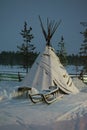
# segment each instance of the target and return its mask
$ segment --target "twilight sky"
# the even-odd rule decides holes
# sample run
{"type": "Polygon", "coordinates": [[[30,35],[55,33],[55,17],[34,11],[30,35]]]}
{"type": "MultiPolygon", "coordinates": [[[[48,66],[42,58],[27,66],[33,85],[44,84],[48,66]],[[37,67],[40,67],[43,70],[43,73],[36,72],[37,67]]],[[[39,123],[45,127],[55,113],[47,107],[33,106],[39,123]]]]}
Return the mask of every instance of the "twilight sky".
{"type": "Polygon", "coordinates": [[[47,17],[51,20],[59,21],[61,19],[62,21],[60,25],[54,35],[51,42],[52,42],[53,47],[56,49],[58,48],[57,45],[60,40],[62,35],[64,36],[64,38],[66,50],[69,53],[67,54],[71,54],[73,53],[78,54],[80,46],[83,40],[83,36],[79,33],[85,29],[80,23],[81,22],[87,22],[87,0],[0,0],[0,52],[4,50],[7,51],[11,50],[12,51],[17,51],[17,45],[21,45],[23,42],[22,36],[20,34],[22,28],[23,30],[24,22],[25,20],[30,28],[30,26],[31,26],[33,30],[32,31],[34,38],[32,41],[36,47],[37,52],[38,51],[41,51],[44,47],[46,42],[45,41],[40,25],[39,18],[38,20],[38,15],[40,15],[42,19],[44,25],[46,28],[46,23],[47,17]]]}

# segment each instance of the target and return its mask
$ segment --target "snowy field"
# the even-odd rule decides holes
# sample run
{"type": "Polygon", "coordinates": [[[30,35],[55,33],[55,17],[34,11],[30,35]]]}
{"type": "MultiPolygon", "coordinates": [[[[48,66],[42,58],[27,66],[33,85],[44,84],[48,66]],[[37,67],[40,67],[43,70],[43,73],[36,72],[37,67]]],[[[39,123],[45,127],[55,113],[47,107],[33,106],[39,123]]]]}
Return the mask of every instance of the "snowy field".
{"type": "MultiPolygon", "coordinates": [[[[74,95],[66,95],[61,99],[56,102],[52,103],[54,104],[48,105],[43,103],[33,104],[28,98],[22,97],[18,98],[17,95],[16,91],[18,87],[20,84],[20,82],[16,81],[10,81],[12,80],[6,81],[0,81],[0,130],[87,130],[87,85],[83,84],[83,82],[78,79],[73,79],[74,82],[80,91],[78,94],[74,95]]],[[[14,68],[14,70],[12,69],[12,71],[14,71],[17,69],[17,71],[23,71],[19,69],[21,68],[14,68]]],[[[68,66],[68,71],[73,71],[73,73],[75,69],[73,68],[71,69],[70,70],[68,66]]],[[[3,68],[3,70],[5,69],[7,68],[3,68]]],[[[10,68],[9,68],[10,72],[11,70],[10,68]]]]}

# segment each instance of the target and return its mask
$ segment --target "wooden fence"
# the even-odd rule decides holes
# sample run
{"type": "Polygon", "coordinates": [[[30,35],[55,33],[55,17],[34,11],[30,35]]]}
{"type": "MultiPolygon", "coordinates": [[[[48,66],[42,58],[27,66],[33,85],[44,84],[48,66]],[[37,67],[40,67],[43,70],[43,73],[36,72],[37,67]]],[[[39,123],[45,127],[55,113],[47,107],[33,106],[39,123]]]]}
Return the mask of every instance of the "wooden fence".
{"type": "Polygon", "coordinates": [[[8,80],[19,81],[21,79],[22,80],[26,74],[25,72],[22,72],[18,73],[20,72],[8,71],[0,71],[0,80],[3,81],[4,79],[4,81],[8,80]],[[20,79],[19,80],[19,78],[20,78],[20,79]]]}
{"type": "MultiPolygon", "coordinates": [[[[20,73],[13,71],[0,71],[0,78],[1,82],[3,80],[8,80],[19,81],[20,79],[19,78],[21,78],[21,80],[22,80],[26,74],[25,72],[20,72],[20,73]],[[19,76],[20,76],[21,77],[19,77],[19,76]]],[[[87,83],[87,74],[85,75],[83,75],[83,82],[86,83],[87,83]]],[[[74,78],[78,77],[79,79],[79,74],[70,74],[71,77],[74,78]]]]}

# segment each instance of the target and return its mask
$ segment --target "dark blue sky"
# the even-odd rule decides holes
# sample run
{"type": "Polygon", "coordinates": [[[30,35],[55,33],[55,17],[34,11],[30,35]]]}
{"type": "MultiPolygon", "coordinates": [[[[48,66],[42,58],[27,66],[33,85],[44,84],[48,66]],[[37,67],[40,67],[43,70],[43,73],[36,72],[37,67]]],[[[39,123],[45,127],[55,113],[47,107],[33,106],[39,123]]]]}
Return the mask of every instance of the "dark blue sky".
{"type": "Polygon", "coordinates": [[[22,28],[23,30],[24,22],[25,20],[28,24],[28,26],[30,26],[33,28],[32,33],[34,34],[34,38],[32,41],[32,43],[34,43],[36,47],[36,50],[40,51],[44,48],[45,44],[46,43],[43,35],[41,30],[40,23],[38,17],[38,15],[40,15],[44,24],[45,27],[46,25],[46,23],[47,17],[52,20],[58,21],[61,19],[62,21],[59,27],[55,33],[52,39],[52,44],[54,48],[57,48],[57,44],[60,40],[62,35],[64,36],[66,49],[69,54],[71,53],[75,53],[77,54],[78,52],[83,39],[83,36],[79,33],[85,29],[81,24],[80,26],[80,22],[85,21],[87,22],[87,0],[0,0],[0,51],[4,51],[3,50],[7,51],[11,50],[12,52],[13,50],[16,51],[17,49],[17,45],[21,45],[23,40],[20,34],[21,30],[22,28]]]}

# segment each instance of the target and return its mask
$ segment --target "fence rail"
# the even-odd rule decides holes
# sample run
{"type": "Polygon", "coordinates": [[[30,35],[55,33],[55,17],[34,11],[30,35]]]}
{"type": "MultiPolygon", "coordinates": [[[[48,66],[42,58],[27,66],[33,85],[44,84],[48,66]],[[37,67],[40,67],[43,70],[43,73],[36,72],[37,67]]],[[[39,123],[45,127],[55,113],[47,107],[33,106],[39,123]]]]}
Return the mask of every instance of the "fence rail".
{"type": "MultiPolygon", "coordinates": [[[[18,72],[16,71],[0,71],[0,80],[10,80],[19,81],[19,77],[18,72]]],[[[23,71],[19,73],[20,74],[20,78],[23,79],[26,74],[26,72],[23,72],[23,71]]],[[[73,78],[79,77],[79,74],[71,74],[70,72],[70,76],[73,78]]],[[[83,82],[87,83],[87,74],[85,75],[83,75],[83,82]]]]}
{"type": "Polygon", "coordinates": [[[81,76],[78,74],[70,74],[71,77],[74,78],[78,77],[79,79],[83,80],[84,83],[87,83],[87,74],[84,74],[83,77],[79,77],[81,76]]]}
{"type": "Polygon", "coordinates": [[[22,80],[26,74],[25,72],[21,72],[19,73],[15,71],[0,71],[0,78],[1,82],[3,80],[10,80],[19,81],[19,75],[21,79],[22,80]]]}

